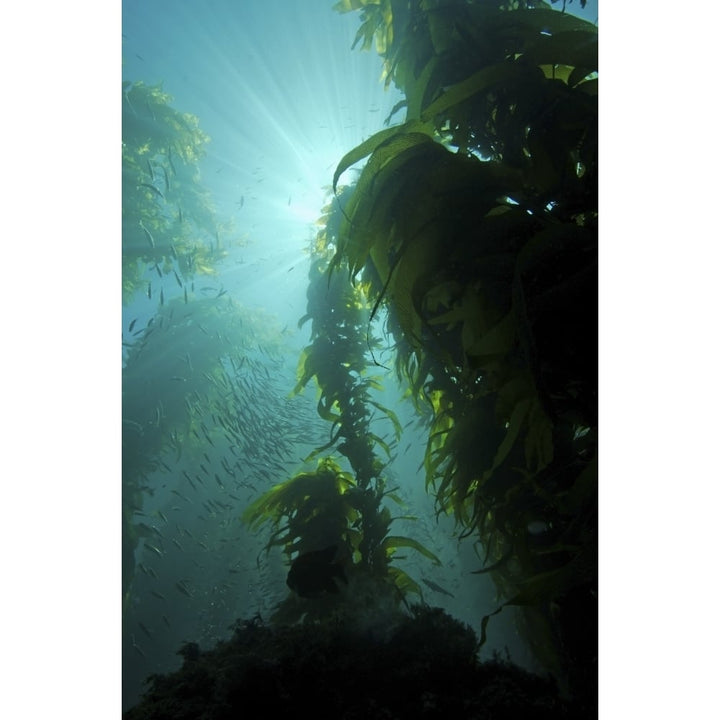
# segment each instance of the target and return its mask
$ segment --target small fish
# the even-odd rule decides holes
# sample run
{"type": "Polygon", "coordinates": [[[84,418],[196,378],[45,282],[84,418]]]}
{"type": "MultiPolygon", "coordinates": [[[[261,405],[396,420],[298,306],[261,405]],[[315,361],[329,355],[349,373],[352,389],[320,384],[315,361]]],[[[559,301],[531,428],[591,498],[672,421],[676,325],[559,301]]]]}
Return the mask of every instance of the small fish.
{"type": "Polygon", "coordinates": [[[149,526],[144,523],[139,523],[137,527],[141,532],[146,533],[146,538],[150,534],[154,534],[162,539],[162,534],[158,528],[154,525],[149,526]]]}
{"type": "Polygon", "coordinates": [[[160,298],[160,305],[163,306],[164,304],[164,293],[162,288],[161,287],[160,298]]]}
{"type": "Polygon", "coordinates": [[[154,268],[155,269],[157,273],[159,278],[162,279],[162,272],[160,268],[158,263],[155,263],[154,268]]]}
{"type": "Polygon", "coordinates": [[[173,268],[173,272],[176,280],[180,288],[184,287],[183,286],[183,284],[180,278],[175,270],[173,268]]]}
{"type": "Polygon", "coordinates": [[[164,601],[166,600],[166,597],[160,593],[154,590],[150,590],[151,594],[157,598],[164,601]]]}
{"type": "Polygon", "coordinates": [[[165,192],[168,192],[170,188],[170,184],[168,174],[166,169],[163,165],[162,168],[164,176],[165,186],[165,192]]]}
{"type": "Polygon", "coordinates": [[[166,515],[160,510],[158,510],[157,513],[160,518],[167,524],[168,523],[168,519],[166,515]]]}
{"type": "Polygon", "coordinates": [[[156,547],[149,543],[146,543],[146,545],[152,552],[156,553],[159,557],[163,558],[163,553],[156,547]]]}
{"type": "Polygon", "coordinates": [[[174,538],[172,538],[172,541],[175,546],[182,552],[184,551],[180,543],[174,538]]]}
{"type": "Polygon", "coordinates": [[[162,617],[163,621],[168,628],[170,628],[170,623],[167,617],[163,614],[162,617]]]}
{"type": "Polygon", "coordinates": [[[164,194],[154,185],[149,183],[140,183],[139,186],[147,188],[153,191],[156,195],[164,200],[165,198],[164,194]]]}
{"type": "Polygon", "coordinates": [[[186,305],[188,300],[187,297],[187,288],[183,288],[183,299],[186,305]]]}
{"type": "Polygon", "coordinates": [[[151,164],[149,160],[150,159],[146,160],[148,168],[149,173],[151,178],[151,182],[154,182],[155,178],[154,172],[151,164]]]}
{"type": "Polygon", "coordinates": [[[148,299],[152,300],[152,291],[151,284],[152,283],[148,282],[147,291],[147,295],[148,299]]]}
{"type": "Polygon", "coordinates": [[[454,598],[454,595],[437,584],[433,581],[422,578],[422,582],[428,586],[428,587],[437,592],[443,594],[452,598],[454,598]]]}
{"type": "Polygon", "coordinates": [[[129,334],[130,333],[132,333],[134,327],[137,321],[137,317],[130,322],[128,329],[129,334]]]}
{"type": "Polygon", "coordinates": [[[147,636],[148,638],[152,639],[152,634],[144,624],[138,621],[138,625],[147,636]]]}
{"type": "Polygon", "coordinates": [[[151,248],[154,249],[155,245],[154,239],[152,235],[149,230],[145,227],[141,220],[139,222],[140,226],[142,229],[148,241],[151,248]]]}
{"type": "Polygon", "coordinates": [[[177,175],[176,170],[172,157],[172,150],[171,146],[168,146],[167,156],[170,167],[174,175],[177,175]]]}
{"type": "Polygon", "coordinates": [[[193,596],[186,587],[179,582],[178,581],[175,585],[175,586],[179,591],[191,599],[193,596]]]}
{"type": "Polygon", "coordinates": [[[171,254],[175,260],[178,260],[178,255],[173,243],[170,243],[169,247],[170,247],[171,254]]]}
{"type": "Polygon", "coordinates": [[[132,645],[135,651],[144,658],[146,657],[145,653],[144,653],[139,645],[135,642],[134,635],[131,635],[132,643],[132,645]]]}

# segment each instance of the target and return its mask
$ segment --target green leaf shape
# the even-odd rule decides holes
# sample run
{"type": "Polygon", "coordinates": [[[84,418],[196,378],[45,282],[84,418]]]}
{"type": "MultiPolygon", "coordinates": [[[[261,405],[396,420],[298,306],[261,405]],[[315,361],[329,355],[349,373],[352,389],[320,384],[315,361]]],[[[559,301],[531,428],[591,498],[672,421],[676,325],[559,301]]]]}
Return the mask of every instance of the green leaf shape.
{"type": "Polygon", "coordinates": [[[599,30],[595,25],[584,19],[569,13],[564,13],[553,9],[537,8],[498,13],[496,21],[495,31],[514,37],[527,38],[534,38],[540,33],[549,33],[553,35],[571,31],[580,31],[597,34],[599,30]]]}
{"type": "Polygon", "coordinates": [[[418,583],[411,578],[406,572],[399,568],[391,566],[387,568],[387,573],[401,593],[404,595],[410,592],[417,594],[422,600],[423,596],[422,590],[418,583]]]}
{"type": "Polygon", "coordinates": [[[242,521],[255,528],[269,520],[277,523],[283,516],[292,514],[307,504],[311,498],[314,505],[320,505],[332,501],[356,484],[348,473],[342,472],[338,464],[329,458],[320,461],[315,472],[301,473],[275,486],[258,498],[245,509],[241,516],[242,521]]]}
{"type": "Polygon", "coordinates": [[[505,356],[514,345],[516,336],[516,318],[515,313],[512,309],[496,324],[484,333],[472,332],[472,323],[465,321],[463,329],[463,345],[466,355],[478,359],[489,357],[505,356]]]}
{"type": "MultiPolygon", "coordinates": [[[[345,170],[380,148],[383,144],[399,135],[407,135],[425,131],[427,135],[430,129],[427,124],[416,120],[412,120],[406,123],[383,130],[376,133],[346,154],[340,161],[333,176],[333,191],[336,192],[339,178],[345,170]]],[[[385,149],[385,153],[376,157],[375,164],[378,170],[384,159],[400,151],[403,146],[408,147],[415,143],[411,137],[385,149]]]]}
{"type": "Polygon", "coordinates": [[[441,116],[448,110],[480,93],[485,92],[500,84],[510,84],[520,81],[527,82],[528,75],[532,70],[523,64],[511,61],[507,61],[481,69],[466,79],[451,86],[436,100],[427,107],[420,115],[422,122],[430,122],[437,116],[441,116]]]}
{"type": "Polygon", "coordinates": [[[414,539],[402,536],[386,536],[383,540],[381,544],[382,549],[387,553],[399,547],[407,547],[412,548],[431,560],[437,565],[442,564],[439,558],[422,544],[414,539]]]}
{"type": "Polygon", "coordinates": [[[585,84],[593,79],[596,79],[596,70],[595,70],[579,66],[574,68],[567,81],[568,86],[572,88],[578,87],[580,89],[584,92],[586,92],[585,84]]]}
{"type": "Polygon", "coordinates": [[[504,606],[503,604],[495,610],[482,618],[481,623],[481,631],[479,640],[478,645],[478,649],[484,645],[487,639],[487,626],[491,617],[501,612],[504,606]]]}
{"type": "Polygon", "coordinates": [[[483,481],[487,481],[495,470],[502,464],[508,455],[519,435],[524,422],[529,412],[532,401],[530,398],[523,398],[514,407],[509,422],[506,434],[497,450],[492,466],[483,475],[483,481]]]}
{"type": "Polygon", "coordinates": [[[399,440],[402,434],[402,427],[396,413],[387,407],[373,400],[369,400],[369,403],[385,414],[391,421],[393,425],[396,439],[399,440]]]}
{"type": "Polygon", "coordinates": [[[393,232],[387,221],[394,208],[397,213],[397,204],[402,203],[401,194],[406,190],[405,184],[391,182],[401,174],[405,177],[416,177],[408,173],[409,167],[426,165],[446,151],[435,143],[429,135],[414,132],[394,135],[377,147],[369,159],[351,198],[346,207],[345,214],[352,221],[343,223],[338,241],[338,251],[331,264],[331,271],[345,259],[352,277],[363,267],[374,245],[389,242],[393,239],[393,232]]]}
{"type": "Polygon", "coordinates": [[[428,61],[420,75],[416,80],[409,84],[406,90],[407,99],[407,116],[408,120],[420,118],[422,109],[425,105],[425,100],[428,89],[437,83],[430,83],[439,70],[439,64],[437,58],[433,57],[428,61]]]}
{"type": "Polygon", "coordinates": [[[370,4],[379,4],[379,0],[339,0],[333,7],[332,9],[340,13],[345,13],[361,9],[370,4]]]}
{"type": "Polygon", "coordinates": [[[587,69],[584,76],[598,69],[598,33],[584,30],[576,31],[566,31],[551,35],[540,35],[523,53],[523,58],[536,65],[563,65],[587,69]]]}
{"type": "Polygon", "coordinates": [[[393,116],[402,109],[407,107],[407,100],[403,99],[394,105],[387,117],[385,118],[384,123],[385,125],[389,125],[391,121],[393,116]]]}

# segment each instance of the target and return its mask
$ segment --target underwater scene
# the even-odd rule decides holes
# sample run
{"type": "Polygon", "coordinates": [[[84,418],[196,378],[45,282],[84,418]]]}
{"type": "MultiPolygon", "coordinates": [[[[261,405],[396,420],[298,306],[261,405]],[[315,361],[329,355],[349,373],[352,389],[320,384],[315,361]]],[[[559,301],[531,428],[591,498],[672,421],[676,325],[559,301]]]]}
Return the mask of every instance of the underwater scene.
{"type": "Polygon", "coordinates": [[[123,0],[122,11],[122,709],[124,718],[218,718],[308,712],[335,718],[485,717],[586,718],[598,716],[598,14],[594,0],[123,0]]]}

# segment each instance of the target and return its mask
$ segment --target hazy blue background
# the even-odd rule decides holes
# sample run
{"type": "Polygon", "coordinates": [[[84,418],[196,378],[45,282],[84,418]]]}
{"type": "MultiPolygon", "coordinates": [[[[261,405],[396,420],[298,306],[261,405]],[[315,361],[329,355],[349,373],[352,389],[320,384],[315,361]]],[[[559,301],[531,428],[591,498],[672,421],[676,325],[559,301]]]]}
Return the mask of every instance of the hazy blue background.
{"type": "MultiPolygon", "coordinates": [[[[297,321],[305,312],[309,240],[313,236],[339,159],[348,151],[381,128],[389,112],[402,96],[392,87],[385,89],[379,55],[351,48],[360,15],[334,13],[331,0],[236,0],[126,0],[123,5],[122,80],[161,85],[173,97],[172,108],[196,115],[211,141],[201,167],[203,184],[210,190],[224,239],[239,242],[220,267],[220,276],[214,280],[196,279],[196,284],[223,288],[234,301],[276,316],[288,351],[272,365],[272,383],[256,373],[249,379],[281,400],[292,390],[299,351],[308,342],[310,323],[298,330],[297,321]]],[[[174,653],[183,641],[192,640],[207,646],[228,635],[231,621],[260,612],[265,618],[287,591],[284,582],[286,569],[278,554],[256,564],[268,533],[255,537],[236,522],[242,504],[257,496],[249,492],[232,511],[212,514],[202,509],[201,500],[228,501],[211,483],[198,499],[181,479],[181,468],[192,474],[196,468],[164,458],[173,465],[168,475],[159,471],[150,480],[158,491],[143,506],[148,514],[160,512],[172,519],[167,525],[154,518],[164,533],[162,560],[141,542],[136,559],[154,575],[137,571],[133,589],[134,602],[126,616],[123,631],[123,706],[135,701],[144,676],[178,667],[182,660],[174,653]],[[170,494],[175,489],[191,496],[191,507],[170,494]],[[178,591],[177,581],[191,588],[191,598],[178,591]]],[[[395,523],[391,531],[418,539],[444,561],[439,569],[420,556],[397,562],[419,582],[424,578],[439,584],[455,597],[424,589],[426,602],[441,606],[479,630],[481,617],[496,607],[494,588],[487,577],[470,574],[481,565],[468,540],[459,546],[450,519],[435,520],[431,499],[425,493],[422,460],[426,436],[410,427],[404,433],[388,475],[408,505],[406,511],[419,515],[417,523],[395,523]]],[[[306,435],[309,449],[326,441],[328,430],[314,414],[315,387],[313,382],[287,415],[296,430],[306,435]]],[[[491,620],[486,651],[507,649],[517,662],[533,666],[513,629],[510,610],[491,620]]],[[[123,329],[136,317],[140,328],[158,308],[157,289],[151,301],[142,292],[123,312],[123,329]]],[[[386,373],[384,403],[396,410],[403,425],[414,418],[411,406],[402,402],[392,373],[386,373]]],[[[274,470],[272,479],[256,472],[251,478],[259,493],[297,470],[298,451],[286,461],[286,476],[274,470]]],[[[171,278],[164,286],[166,303],[183,292],[171,278]]],[[[208,447],[214,463],[222,454],[208,447]]],[[[401,123],[403,111],[392,119],[401,123]]]]}

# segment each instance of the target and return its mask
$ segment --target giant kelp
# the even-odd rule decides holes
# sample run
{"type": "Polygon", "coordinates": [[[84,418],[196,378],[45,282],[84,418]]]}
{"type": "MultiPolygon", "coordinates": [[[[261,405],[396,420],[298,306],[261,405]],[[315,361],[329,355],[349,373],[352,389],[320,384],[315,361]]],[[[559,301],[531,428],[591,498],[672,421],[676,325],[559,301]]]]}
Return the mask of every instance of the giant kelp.
{"type": "Polygon", "coordinates": [[[124,81],[123,86],[122,121],[122,245],[123,301],[128,303],[137,289],[144,289],[146,280],[143,276],[148,268],[156,269],[160,278],[175,271],[179,283],[190,282],[196,275],[213,275],[217,262],[227,253],[219,232],[225,234],[229,228],[219,220],[213,209],[210,195],[201,180],[198,163],[204,155],[209,138],[200,128],[197,117],[174,109],[171,104],[172,98],[159,86],[149,86],[142,82],[124,81]]]}
{"type": "Polygon", "coordinates": [[[290,595],[275,615],[275,620],[290,621],[305,615],[315,618],[326,616],[330,610],[344,612],[357,601],[363,587],[363,596],[375,602],[384,595],[391,606],[397,605],[407,591],[422,594],[419,586],[400,568],[390,563],[398,548],[412,548],[437,563],[439,559],[415,539],[389,534],[393,516],[384,499],[401,502],[392,489],[388,489],[382,472],[391,455],[391,445],[372,430],[373,415],[378,412],[391,423],[396,441],[402,429],[396,414],[373,397],[372,391],[381,389],[378,378],[369,374],[369,357],[377,344],[367,328],[370,309],[363,287],[350,283],[346,273],[329,276],[327,270],[334,213],[327,207],[327,220],[314,242],[306,315],[300,319],[299,324],[312,320],[311,342],[301,354],[294,393],[301,392],[312,379],[318,385],[318,414],[331,424],[329,441],[312,452],[304,461],[310,461],[333,448],[349,462],[352,472],[344,471],[333,457],[321,457],[316,470],[299,473],[278,484],[248,507],[243,516],[252,527],[270,521],[274,529],[267,547],[281,546],[288,558],[335,546],[350,579],[351,590],[336,597],[304,601],[290,595]]]}
{"type": "MultiPolygon", "coordinates": [[[[347,681],[369,700],[350,712],[377,712],[374,692],[383,681],[384,641],[403,628],[400,599],[420,587],[393,562],[396,549],[409,547],[436,559],[414,539],[390,535],[392,490],[384,480],[394,443],[377,430],[373,416],[400,434],[394,411],[378,401],[371,319],[384,316],[396,350],[395,365],[417,408],[431,417],[424,463],[427,486],[437,497],[438,512],[453,512],[463,535],[477,540],[483,573],[491,573],[501,596],[496,613],[508,604],[525,608],[524,629],[545,666],[569,675],[575,694],[584,681],[592,693],[593,642],[585,636],[597,591],[596,235],[596,29],[540,3],[344,0],[338,9],[361,9],[363,22],[356,41],[375,46],[385,61],[386,80],[405,90],[407,121],[375,135],[341,159],[332,182],[335,196],[317,240],[310,275],[306,321],[312,321],[311,341],[301,355],[295,393],[317,384],[317,411],[329,426],[329,438],[306,457],[307,467],[291,474],[278,460],[277,444],[284,434],[271,425],[274,406],[259,416],[244,396],[250,353],[236,350],[244,335],[226,341],[226,327],[237,329],[249,318],[228,303],[208,303],[205,317],[184,318],[194,303],[165,304],[131,355],[127,425],[138,434],[131,452],[152,472],[169,452],[203,465],[199,454],[222,439],[243,453],[217,482],[242,486],[241,466],[258,454],[263,476],[276,484],[242,508],[250,527],[272,526],[266,549],[281,548],[289,560],[332,547],[348,569],[348,585],[313,600],[290,595],[275,610],[276,627],[267,633],[258,619],[239,628],[240,661],[221,643],[215,656],[187,643],[183,671],[173,679],[152,678],[150,700],[185,714],[190,696],[206,708],[212,694],[225,709],[262,685],[271,708],[282,710],[277,688],[304,693],[315,703],[318,660],[334,659],[345,640],[320,646],[309,641],[337,628],[371,643],[369,654],[330,664],[343,670],[330,688],[321,673],[320,692],[339,698],[347,681]],[[244,642],[262,640],[256,647],[268,649],[274,635],[291,638],[289,648],[251,665],[244,642]],[[367,157],[367,163],[354,187],[340,186],[341,173],[367,157]],[[180,348],[198,341],[208,353],[198,363],[180,348]],[[277,627],[304,618],[341,620],[291,628],[277,627]],[[169,327],[181,345],[152,344],[169,327]],[[367,680],[379,659],[381,673],[367,680]]],[[[419,665],[427,667],[441,643],[423,628],[397,635],[406,651],[395,664],[400,692],[419,665]]],[[[444,673],[442,684],[411,712],[434,714],[443,692],[454,702],[480,683],[472,675],[444,673]]],[[[152,213],[165,213],[165,187],[153,180],[154,167],[175,157],[172,151],[157,157],[137,187],[152,213]]],[[[238,516],[222,491],[221,502],[208,503],[216,528],[238,516]]],[[[137,225],[151,250],[164,231],[141,218],[137,225]]],[[[488,697],[468,705],[455,702],[449,711],[473,713],[488,709],[488,697]]],[[[474,662],[475,642],[461,642],[464,654],[474,662]]],[[[551,702],[541,711],[562,714],[561,703],[551,702]]],[[[180,581],[176,591],[190,598],[192,589],[180,581]]],[[[517,713],[514,686],[507,698],[517,713]]]]}
{"type": "Polygon", "coordinates": [[[373,40],[385,64],[385,77],[405,92],[406,122],[377,133],[342,158],[334,175],[334,190],[343,172],[361,159],[368,158],[350,198],[338,197],[343,217],[330,270],[364,278],[375,307],[384,302],[398,347],[397,366],[418,399],[425,399],[433,411],[425,458],[426,482],[435,492],[439,510],[453,511],[464,534],[476,536],[484,550],[485,572],[491,572],[507,604],[542,608],[557,650],[567,638],[549,608],[564,607],[570,596],[593,608],[597,584],[597,28],[541,2],[349,1],[336,4],[338,11],[360,10],[362,24],[355,39],[368,48],[373,40]]]}
{"type": "MultiPolygon", "coordinates": [[[[134,552],[143,531],[133,520],[133,514],[142,508],[143,495],[153,491],[147,476],[161,466],[161,455],[171,450],[179,455],[193,443],[187,419],[197,396],[206,391],[212,375],[222,372],[220,357],[227,353],[227,345],[221,352],[219,338],[227,339],[237,327],[229,320],[221,333],[213,328],[219,309],[228,307],[195,294],[194,277],[213,274],[226,253],[219,235],[220,222],[213,211],[209,193],[201,181],[198,164],[209,138],[200,128],[197,117],[172,108],[172,98],[159,87],[125,80],[122,89],[122,297],[125,305],[145,293],[155,312],[145,327],[134,328],[138,319],[132,320],[124,337],[123,404],[123,594],[127,601],[134,568],[134,552]],[[166,283],[180,286],[184,299],[165,302],[166,283]],[[199,332],[209,333],[208,327],[218,334],[205,342],[199,332]]],[[[241,349],[242,333],[229,342],[234,351],[241,349]]]]}

